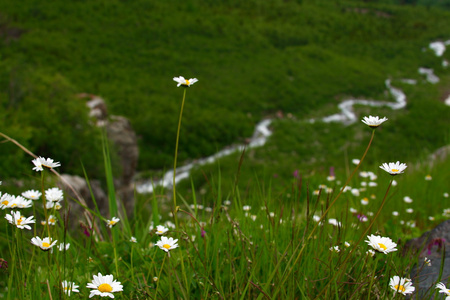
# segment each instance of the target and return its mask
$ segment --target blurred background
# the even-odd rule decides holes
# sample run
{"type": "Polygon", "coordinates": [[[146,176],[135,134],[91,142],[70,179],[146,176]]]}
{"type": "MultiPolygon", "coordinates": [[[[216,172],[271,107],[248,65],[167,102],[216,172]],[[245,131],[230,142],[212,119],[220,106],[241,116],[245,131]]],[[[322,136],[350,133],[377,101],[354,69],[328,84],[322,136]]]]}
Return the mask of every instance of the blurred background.
{"type": "MultiPolygon", "coordinates": [[[[62,1],[0,1],[0,131],[12,137],[38,155],[52,158],[62,163],[61,172],[83,176],[83,165],[89,177],[100,179],[104,177],[101,141],[102,127],[98,127],[98,118],[90,114],[87,101],[100,98],[104,100],[104,121],[120,115],[128,119],[139,149],[139,156],[129,158],[135,180],[160,179],[165,171],[172,168],[178,118],[183,92],[171,78],[178,76],[200,79],[187,92],[179,149],[179,166],[213,154],[230,145],[248,143],[258,122],[271,118],[271,135],[264,146],[248,149],[243,156],[238,152],[213,163],[194,168],[191,181],[187,180],[179,187],[205,189],[213,180],[234,183],[238,171],[243,188],[253,182],[289,182],[294,175],[308,178],[315,174],[330,175],[330,169],[339,174],[348,173],[351,159],[361,157],[372,132],[359,121],[365,114],[385,116],[389,119],[377,132],[367,163],[376,167],[383,162],[400,160],[409,163],[425,162],[431,153],[449,144],[450,106],[444,104],[450,93],[450,69],[445,62],[450,60],[450,50],[437,55],[429,43],[450,41],[450,0],[263,0],[216,0],[154,1],[84,0],[62,1]],[[406,95],[406,107],[395,110],[385,106],[354,105],[353,110],[358,121],[324,123],[321,119],[339,112],[339,104],[348,99],[363,99],[391,102],[397,101],[386,84],[388,78],[393,86],[406,95]],[[419,68],[431,70],[438,80],[431,83],[419,68]]],[[[11,143],[2,143],[0,153],[0,180],[31,176],[31,158],[11,143]]],[[[123,151],[111,143],[117,175],[124,171],[123,151]]]]}

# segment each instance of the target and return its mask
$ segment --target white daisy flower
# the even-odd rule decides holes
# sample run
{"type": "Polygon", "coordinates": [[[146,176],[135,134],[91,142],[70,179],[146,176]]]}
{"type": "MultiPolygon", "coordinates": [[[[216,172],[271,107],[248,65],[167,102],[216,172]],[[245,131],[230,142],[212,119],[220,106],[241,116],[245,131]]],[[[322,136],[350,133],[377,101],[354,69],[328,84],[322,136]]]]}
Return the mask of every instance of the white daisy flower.
{"type": "Polygon", "coordinates": [[[0,208],[4,209],[8,207],[9,203],[11,202],[12,196],[6,193],[5,193],[2,195],[0,191],[0,208]]]}
{"type": "Polygon", "coordinates": [[[58,246],[58,250],[61,251],[67,250],[66,251],[70,248],[70,243],[60,243],[58,246]]]}
{"type": "Polygon", "coordinates": [[[359,196],[360,194],[360,190],[359,190],[355,188],[353,188],[352,190],[351,188],[351,193],[355,196],[359,196]]]}
{"type": "Polygon", "coordinates": [[[47,223],[50,225],[55,225],[57,221],[57,219],[54,215],[50,215],[48,218],[47,223]]]}
{"type": "Polygon", "coordinates": [[[43,171],[43,167],[46,167],[50,169],[61,166],[60,162],[54,162],[54,160],[50,158],[44,159],[46,158],[40,157],[37,158],[32,160],[32,162],[35,166],[33,169],[33,170],[38,171],[43,171]]]}
{"type": "Polygon", "coordinates": [[[377,179],[377,175],[374,173],[370,171],[367,172],[367,173],[370,178],[371,181],[375,181],[377,179]]]}
{"type": "Polygon", "coordinates": [[[180,76],[178,77],[174,77],[173,80],[177,82],[177,87],[182,86],[186,87],[190,87],[190,86],[198,81],[198,79],[194,78],[192,78],[188,80],[183,77],[184,76],[180,76]]]}
{"type": "Polygon", "coordinates": [[[74,283],[76,282],[63,281],[62,283],[62,287],[65,293],[66,294],[70,297],[71,292],[79,292],[78,288],[80,287],[74,283]]]}
{"type": "Polygon", "coordinates": [[[360,159],[352,159],[352,163],[356,165],[358,165],[360,163],[360,159]]]}
{"type": "Polygon", "coordinates": [[[54,202],[58,202],[62,200],[63,200],[63,191],[60,189],[56,187],[52,188],[50,188],[45,191],[45,196],[47,201],[54,202]]]}
{"type": "Polygon", "coordinates": [[[328,219],[328,223],[334,226],[342,226],[341,222],[340,222],[333,218],[329,218],[331,219],[328,219]]]}
{"type": "Polygon", "coordinates": [[[90,291],[89,299],[97,295],[103,297],[107,297],[114,298],[114,295],[111,293],[123,291],[123,287],[119,281],[113,279],[113,275],[107,275],[103,276],[100,272],[98,275],[93,275],[93,281],[85,286],[95,290],[90,291]]]}
{"type": "Polygon", "coordinates": [[[407,208],[406,211],[408,213],[413,213],[414,212],[413,208],[407,208]]]}
{"type": "Polygon", "coordinates": [[[115,217],[114,217],[110,220],[105,221],[107,222],[107,227],[111,228],[117,224],[120,220],[119,218],[115,217]]]}
{"type": "MultiPolygon", "coordinates": [[[[168,220],[168,221],[165,222],[164,225],[169,228],[175,229],[176,227],[176,225],[172,222],[168,220]]],[[[201,222],[200,222],[201,224],[203,223],[201,222]]]]}
{"type": "Polygon", "coordinates": [[[158,235],[162,235],[166,233],[166,232],[170,230],[168,228],[161,225],[157,225],[156,228],[156,232],[154,232],[158,235]]]}
{"type": "Polygon", "coordinates": [[[344,246],[348,248],[349,247],[351,246],[349,242],[345,241],[344,244],[344,246]]]}
{"type": "Polygon", "coordinates": [[[242,209],[245,211],[250,211],[251,210],[251,206],[247,205],[245,205],[245,207],[244,205],[242,209]]]}
{"type": "Polygon", "coordinates": [[[55,208],[55,210],[60,210],[62,208],[61,201],[57,202],[47,201],[46,204],[46,208],[49,209],[55,208]]]}
{"type": "Polygon", "coordinates": [[[369,199],[366,197],[365,197],[361,200],[361,204],[364,205],[368,205],[369,203],[369,199]]]}
{"type": "Polygon", "coordinates": [[[403,171],[407,168],[406,164],[402,163],[401,164],[398,160],[396,163],[392,162],[388,163],[383,163],[381,167],[380,165],[380,168],[392,175],[395,175],[403,173],[403,171]]]}
{"type": "Polygon", "coordinates": [[[443,293],[447,296],[445,300],[450,300],[450,289],[448,289],[442,282],[438,282],[440,283],[436,284],[436,289],[439,289],[440,290],[439,293],[443,293]]]}
{"type": "Polygon", "coordinates": [[[32,200],[28,200],[24,198],[21,196],[10,196],[8,205],[5,207],[3,207],[3,209],[7,207],[10,208],[27,208],[32,206],[32,200]]]}
{"type": "Polygon", "coordinates": [[[412,284],[411,279],[405,278],[401,278],[398,276],[394,276],[394,277],[390,279],[390,283],[389,284],[392,289],[397,293],[398,292],[404,295],[410,294],[414,292],[416,287],[412,286],[412,284]]]}
{"type": "Polygon", "coordinates": [[[31,224],[35,223],[34,216],[33,216],[26,218],[22,216],[20,212],[17,212],[11,211],[11,216],[10,214],[6,214],[5,219],[7,219],[9,223],[15,225],[17,228],[22,229],[26,229],[31,230],[31,227],[27,224],[31,224]]]}
{"type": "Polygon", "coordinates": [[[335,180],[335,176],[333,175],[331,175],[327,177],[327,181],[334,181],[335,180]]]}
{"type": "Polygon", "coordinates": [[[173,239],[172,237],[168,238],[164,236],[162,236],[160,241],[157,242],[156,245],[157,246],[162,250],[166,252],[170,252],[168,251],[178,247],[177,241],[179,240],[177,239],[173,239]]]}
{"type": "Polygon", "coordinates": [[[398,216],[399,215],[398,211],[393,211],[392,214],[394,216],[398,216]]]}
{"type": "Polygon", "coordinates": [[[136,238],[132,236],[130,239],[130,242],[137,243],[137,239],[136,238]]]}
{"type": "Polygon", "coordinates": [[[329,250],[333,252],[338,252],[336,253],[340,252],[339,246],[333,246],[335,247],[330,247],[329,250]]]}
{"type": "Polygon", "coordinates": [[[366,250],[366,254],[371,256],[372,257],[376,255],[374,254],[376,254],[374,250],[370,249],[367,251],[366,250]]]}
{"type": "Polygon", "coordinates": [[[24,197],[31,200],[37,200],[41,197],[42,193],[36,190],[29,190],[22,193],[23,198],[24,197]]]}
{"type": "Polygon", "coordinates": [[[366,241],[372,248],[376,250],[385,254],[389,253],[390,252],[397,251],[396,246],[398,245],[390,239],[391,238],[372,235],[370,235],[366,241]]]}
{"type": "Polygon", "coordinates": [[[52,248],[57,242],[57,240],[53,241],[48,237],[46,237],[43,239],[39,238],[41,237],[36,236],[31,239],[31,243],[39,247],[43,250],[46,251],[52,248]]]}
{"type": "Polygon", "coordinates": [[[388,120],[386,117],[384,117],[381,119],[377,116],[372,116],[370,115],[369,117],[365,116],[362,121],[364,123],[370,127],[372,128],[376,128],[384,122],[388,120]]]}
{"type": "Polygon", "coordinates": [[[405,196],[403,199],[405,203],[412,203],[413,201],[413,199],[408,196],[405,196]]]}
{"type": "Polygon", "coordinates": [[[432,176],[428,174],[428,175],[425,176],[425,180],[429,181],[432,180],[432,176]]]}
{"type": "Polygon", "coordinates": [[[426,257],[424,258],[424,262],[427,266],[431,266],[431,260],[426,257]]]}

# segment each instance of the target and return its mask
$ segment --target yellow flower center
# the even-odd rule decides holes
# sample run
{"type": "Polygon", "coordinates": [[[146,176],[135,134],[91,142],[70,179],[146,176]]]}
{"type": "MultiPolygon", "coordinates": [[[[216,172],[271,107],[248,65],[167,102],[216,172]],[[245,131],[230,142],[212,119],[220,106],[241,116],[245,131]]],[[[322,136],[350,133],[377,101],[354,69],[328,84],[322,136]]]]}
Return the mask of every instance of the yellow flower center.
{"type": "Polygon", "coordinates": [[[185,81],[186,83],[184,84],[189,85],[190,83],[188,82],[190,81],[186,79],[185,81]]]}
{"type": "Polygon", "coordinates": [[[392,169],[392,172],[399,172],[399,170],[397,169],[392,169]]]}
{"type": "Polygon", "coordinates": [[[170,249],[171,246],[168,244],[164,244],[163,247],[167,249],[170,249]]]}
{"type": "Polygon", "coordinates": [[[3,202],[2,200],[2,204],[6,206],[10,203],[9,202],[8,200],[4,200],[3,202]]]}
{"type": "Polygon", "coordinates": [[[111,287],[112,286],[106,283],[104,283],[98,286],[98,290],[103,293],[108,292],[110,292],[114,289],[111,287]]]}
{"type": "Polygon", "coordinates": [[[404,292],[405,292],[405,287],[402,285],[395,285],[394,287],[397,291],[404,292]]]}
{"type": "Polygon", "coordinates": [[[56,222],[55,219],[51,218],[52,219],[49,219],[50,224],[51,223],[55,223],[56,222]]]}
{"type": "Polygon", "coordinates": [[[23,216],[22,216],[17,220],[17,224],[20,225],[21,225],[21,223],[23,220],[23,216]]]}
{"type": "Polygon", "coordinates": [[[111,225],[115,225],[116,222],[114,221],[110,221],[109,224],[111,225]]]}
{"type": "Polygon", "coordinates": [[[388,249],[387,248],[384,244],[380,243],[378,243],[379,247],[383,249],[384,250],[388,249]]]}
{"type": "Polygon", "coordinates": [[[50,247],[50,244],[45,242],[43,242],[42,245],[43,247],[48,248],[50,247]]]}
{"type": "Polygon", "coordinates": [[[11,208],[13,208],[17,206],[18,205],[14,203],[14,204],[11,205],[11,208]]]}

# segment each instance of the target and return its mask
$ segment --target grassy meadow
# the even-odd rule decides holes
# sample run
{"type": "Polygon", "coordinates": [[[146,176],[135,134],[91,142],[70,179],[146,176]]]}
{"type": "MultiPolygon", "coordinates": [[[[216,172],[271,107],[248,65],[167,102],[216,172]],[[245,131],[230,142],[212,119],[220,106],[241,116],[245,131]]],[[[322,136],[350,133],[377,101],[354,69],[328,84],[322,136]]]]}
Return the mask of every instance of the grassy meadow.
{"type": "Polygon", "coordinates": [[[411,269],[429,267],[417,254],[403,252],[404,243],[449,218],[450,158],[431,160],[429,155],[449,144],[450,108],[442,102],[450,93],[450,71],[441,62],[450,59],[449,50],[439,57],[428,47],[431,41],[450,40],[449,1],[338,1],[320,0],[274,1],[143,1],[48,1],[23,0],[19,6],[15,1],[0,1],[0,170],[0,207],[2,211],[0,241],[0,299],[81,299],[107,297],[119,299],[401,299],[420,292],[426,300],[445,290],[436,287],[439,281],[448,286],[448,278],[441,278],[426,290],[418,291],[419,278],[410,278],[411,269]],[[103,132],[94,126],[80,93],[96,94],[106,99],[109,113],[128,117],[140,140],[139,179],[159,179],[166,170],[214,153],[228,145],[245,143],[259,120],[273,117],[272,134],[263,147],[247,149],[196,169],[173,190],[157,186],[152,194],[136,194],[133,212],[125,211],[113,184],[117,164],[114,146],[104,142],[103,132]],[[309,122],[336,113],[338,103],[350,98],[394,101],[384,85],[387,78],[407,95],[406,108],[396,110],[384,107],[355,106],[356,124],[309,122]],[[88,180],[100,179],[108,195],[108,215],[102,214],[96,204],[88,207],[84,200],[58,189],[59,173],[79,174],[88,180]],[[377,128],[371,128],[358,120],[370,115],[389,118],[377,128]],[[432,68],[441,81],[431,85],[418,71],[419,67],[432,68]],[[176,87],[173,76],[200,79],[190,87],[176,87]],[[400,161],[408,166],[401,174],[395,165],[387,171],[380,168],[383,163],[400,161]],[[181,127],[177,127],[183,94],[185,98],[181,127]],[[26,151],[56,161],[39,160],[26,151]],[[415,85],[404,83],[404,78],[417,80],[415,85]]]}

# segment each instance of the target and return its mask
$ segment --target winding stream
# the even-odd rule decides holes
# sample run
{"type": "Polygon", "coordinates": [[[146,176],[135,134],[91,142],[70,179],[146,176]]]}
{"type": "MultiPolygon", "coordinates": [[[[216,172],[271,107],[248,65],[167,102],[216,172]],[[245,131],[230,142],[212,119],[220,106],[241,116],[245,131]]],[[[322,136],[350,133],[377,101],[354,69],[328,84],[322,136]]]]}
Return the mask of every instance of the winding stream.
{"type": "MultiPolygon", "coordinates": [[[[313,119],[308,120],[311,122],[320,121],[328,123],[331,122],[341,122],[345,124],[351,124],[358,120],[353,108],[354,105],[363,105],[373,107],[378,107],[385,106],[395,110],[400,109],[405,107],[407,98],[402,90],[391,85],[391,80],[387,79],[385,82],[386,87],[395,100],[394,102],[372,100],[360,99],[349,99],[342,102],[338,105],[339,113],[324,117],[319,120],[313,119]]],[[[244,148],[253,148],[263,146],[272,132],[269,127],[273,119],[265,119],[257,124],[249,143],[245,145],[243,144],[229,146],[211,156],[197,160],[184,166],[177,168],[175,182],[177,183],[182,180],[188,178],[192,168],[214,162],[220,158],[231,154],[237,151],[243,151],[244,148]]],[[[161,180],[156,181],[148,180],[136,185],[137,192],[142,193],[152,193],[154,188],[160,186],[167,188],[171,188],[173,184],[173,170],[166,172],[161,180]]],[[[429,48],[435,52],[436,56],[441,57],[446,50],[446,46],[450,45],[450,39],[444,42],[440,41],[433,42],[429,44],[429,48]]],[[[419,68],[418,73],[426,76],[426,80],[432,84],[436,84],[439,80],[432,69],[423,68],[419,68]]],[[[410,79],[403,79],[402,82],[409,84],[416,84],[416,80],[410,79]]],[[[450,96],[445,100],[445,104],[450,106],[450,96]]],[[[442,66],[447,67],[449,63],[443,59],[442,66]]]]}

